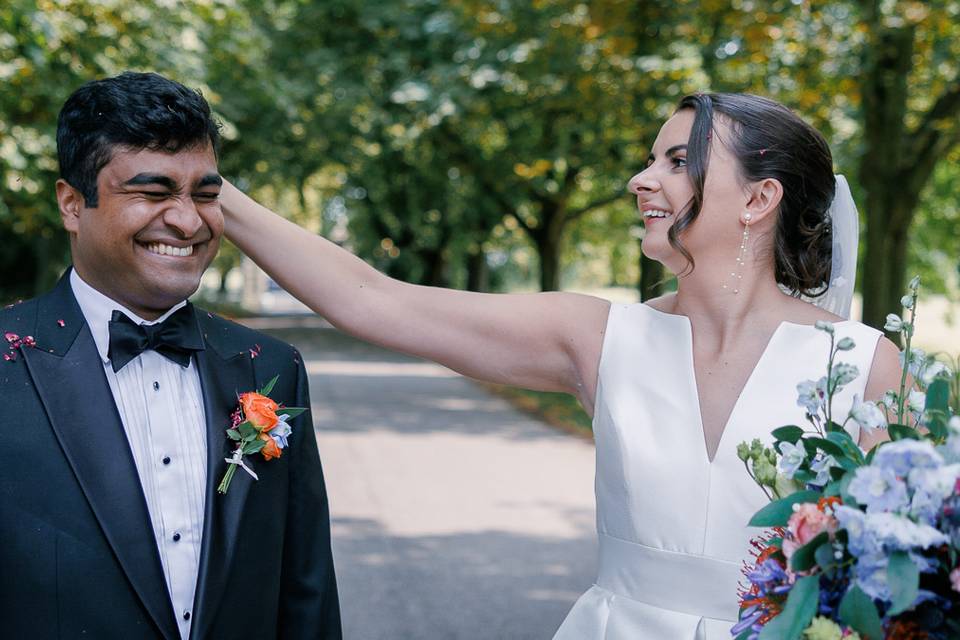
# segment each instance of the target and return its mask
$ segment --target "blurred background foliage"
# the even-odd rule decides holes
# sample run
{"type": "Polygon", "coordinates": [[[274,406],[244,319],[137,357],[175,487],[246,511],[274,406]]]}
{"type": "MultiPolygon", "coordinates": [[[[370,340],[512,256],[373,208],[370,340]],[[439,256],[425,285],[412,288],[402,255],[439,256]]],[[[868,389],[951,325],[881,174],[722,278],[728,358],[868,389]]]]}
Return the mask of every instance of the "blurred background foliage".
{"type": "MultiPolygon", "coordinates": [[[[223,124],[222,172],[262,201],[313,230],[342,242],[387,273],[410,281],[478,290],[639,287],[644,298],[663,290],[664,273],[641,258],[637,244],[643,231],[624,183],[644,165],[649,146],[681,95],[696,91],[748,91],[770,96],[795,109],[827,135],[839,170],[851,178],[863,221],[860,277],[865,321],[878,325],[897,304],[907,273],[921,273],[928,288],[957,300],[960,259],[960,2],[884,0],[817,2],[809,0],[731,1],[541,0],[322,0],[7,0],[0,9],[0,140],[0,300],[29,296],[48,287],[70,259],[54,200],[56,116],[65,98],[84,81],[129,69],[158,71],[204,92],[223,124]]],[[[214,266],[224,275],[240,263],[236,250],[226,246],[214,266]]]]}

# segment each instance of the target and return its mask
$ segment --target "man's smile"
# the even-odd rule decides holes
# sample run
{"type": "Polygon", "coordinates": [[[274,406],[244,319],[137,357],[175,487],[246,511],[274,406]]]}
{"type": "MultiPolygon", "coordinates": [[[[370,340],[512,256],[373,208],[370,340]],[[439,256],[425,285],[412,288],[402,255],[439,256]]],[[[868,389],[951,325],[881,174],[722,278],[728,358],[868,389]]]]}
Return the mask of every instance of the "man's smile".
{"type": "Polygon", "coordinates": [[[183,247],[179,247],[157,242],[152,243],[141,243],[147,250],[158,255],[184,257],[192,255],[194,251],[194,245],[190,245],[183,247]]]}

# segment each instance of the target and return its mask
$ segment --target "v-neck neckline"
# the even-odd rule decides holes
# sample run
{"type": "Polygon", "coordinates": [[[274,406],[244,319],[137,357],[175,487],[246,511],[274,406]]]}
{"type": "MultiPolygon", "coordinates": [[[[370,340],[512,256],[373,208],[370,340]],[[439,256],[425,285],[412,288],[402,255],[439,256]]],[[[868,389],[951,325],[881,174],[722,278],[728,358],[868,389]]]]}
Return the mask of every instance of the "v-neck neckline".
{"type": "MultiPolygon", "coordinates": [[[[697,378],[694,354],[694,339],[692,323],[689,317],[684,315],[668,313],[655,308],[650,305],[641,303],[659,315],[669,318],[676,318],[684,323],[686,330],[689,372],[696,410],[697,419],[702,445],[702,451],[706,459],[708,466],[712,466],[718,455],[739,408],[744,396],[750,388],[758,370],[767,358],[772,346],[785,326],[804,327],[815,329],[815,325],[809,325],[782,320],[771,334],[763,350],[752,368],[735,401],[723,425],[712,458],[708,448],[703,416],[699,383],[697,378]]],[[[832,323],[836,325],[851,322],[849,319],[832,323]]]]}

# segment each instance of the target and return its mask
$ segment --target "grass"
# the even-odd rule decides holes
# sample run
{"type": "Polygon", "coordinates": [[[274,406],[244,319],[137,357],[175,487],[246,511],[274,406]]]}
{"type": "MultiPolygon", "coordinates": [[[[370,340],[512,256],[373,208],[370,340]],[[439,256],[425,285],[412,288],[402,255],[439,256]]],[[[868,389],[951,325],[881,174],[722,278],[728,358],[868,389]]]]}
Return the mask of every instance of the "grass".
{"type": "Polygon", "coordinates": [[[592,422],[578,402],[573,396],[563,393],[533,391],[498,385],[483,383],[484,387],[493,393],[503,398],[516,408],[526,413],[534,416],[557,428],[582,437],[592,438],[592,422]]]}

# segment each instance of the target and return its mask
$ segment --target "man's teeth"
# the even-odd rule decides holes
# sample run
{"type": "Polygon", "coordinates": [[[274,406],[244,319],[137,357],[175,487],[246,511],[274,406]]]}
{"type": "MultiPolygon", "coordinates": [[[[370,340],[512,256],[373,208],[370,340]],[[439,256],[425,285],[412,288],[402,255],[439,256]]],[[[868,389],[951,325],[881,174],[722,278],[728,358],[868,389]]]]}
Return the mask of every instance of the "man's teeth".
{"type": "Polygon", "coordinates": [[[662,218],[670,216],[671,214],[670,212],[663,210],[654,209],[644,211],[644,217],[653,217],[662,218]]]}
{"type": "Polygon", "coordinates": [[[152,243],[147,246],[148,250],[159,255],[178,256],[183,257],[192,255],[193,251],[193,245],[182,248],[175,247],[160,243],[152,243]]]}

